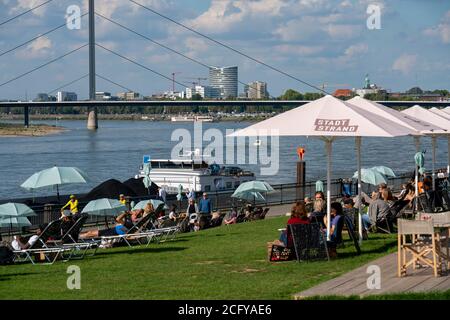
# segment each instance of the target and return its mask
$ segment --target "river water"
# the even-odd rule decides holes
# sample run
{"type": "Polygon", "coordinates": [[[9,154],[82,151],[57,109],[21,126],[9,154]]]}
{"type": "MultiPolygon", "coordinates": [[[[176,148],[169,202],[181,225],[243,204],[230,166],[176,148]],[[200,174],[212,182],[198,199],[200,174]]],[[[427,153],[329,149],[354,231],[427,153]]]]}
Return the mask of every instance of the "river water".
{"type": "MultiPolygon", "coordinates": [[[[183,123],[140,121],[101,121],[99,130],[95,132],[87,130],[85,121],[58,121],[58,125],[66,127],[68,130],[60,134],[42,137],[0,137],[0,199],[32,196],[32,194],[20,188],[20,184],[35,172],[53,166],[75,166],[86,172],[92,180],[86,185],[71,185],[61,187],[61,193],[83,193],[102,182],[112,178],[123,181],[136,175],[144,154],[148,154],[153,158],[170,158],[171,150],[179,141],[171,141],[172,132],[177,129],[186,129],[193,133],[194,123],[183,123]]],[[[324,143],[317,138],[295,137],[280,137],[279,168],[277,175],[260,177],[272,184],[295,182],[297,157],[296,148],[300,145],[306,149],[305,159],[306,163],[307,180],[324,179],[326,175],[326,160],[324,143]]],[[[413,157],[415,149],[412,137],[392,138],[365,138],[362,143],[363,167],[370,167],[376,165],[384,165],[392,168],[397,174],[413,170],[414,166],[413,157]]],[[[356,169],[354,138],[338,139],[333,145],[333,177],[351,177],[356,169]]],[[[212,128],[218,129],[224,133],[226,129],[244,128],[252,123],[243,122],[222,122],[218,123],[203,123],[203,131],[212,128]]],[[[447,138],[438,138],[437,168],[447,166],[447,138]]],[[[431,138],[422,138],[422,149],[426,150],[425,168],[431,169],[431,138]]],[[[252,164],[238,165],[243,168],[250,170],[260,176],[260,166],[252,164]]],[[[50,189],[44,190],[35,193],[41,195],[49,195],[55,192],[50,189]]],[[[34,121],[34,123],[55,124],[55,121],[34,121]]],[[[204,142],[203,146],[207,146],[211,142],[204,142]]]]}

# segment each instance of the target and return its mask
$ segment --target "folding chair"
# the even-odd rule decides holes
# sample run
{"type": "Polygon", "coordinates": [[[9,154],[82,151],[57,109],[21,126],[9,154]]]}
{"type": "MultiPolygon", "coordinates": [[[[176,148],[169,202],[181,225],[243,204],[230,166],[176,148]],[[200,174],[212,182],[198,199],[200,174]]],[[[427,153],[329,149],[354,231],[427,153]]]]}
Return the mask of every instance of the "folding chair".
{"type": "Polygon", "coordinates": [[[439,246],[440,244],[434,229],[432,220],[414,220],[398,219],[398,278],[406,275],[408,267],[412,265],[414,270],[418,261],[433,268],[434,277],[437,277],[438,273],[438,268],[440,269],[441,265],[439,253],[439,246]],[[408,258],[408,253],[412,254],[409,260],[408,258]]]}
{"type": "Polygon", "coordinates": [[[34,243],[30,248],[18,250],[13,251],[14,255],[13,262],[22,262],[29,261],[33,264],[35,264],[33,257],[39,255],[43,257],[46,262],[43,264],[52,264],[59,258],[57,257],[62,257],[64,261],[70,260],[73,255],[74,248],[59,246],[50,247],[46,244],[50,237],[54,236],[60,232],[61,222],[60,220],[54,220],[48,224],[46,228],[43,230],[34,243]],[[69,252],[69,256],[64,256],[65,252],[69,252]]]}
{"type": "Polygon", "coordinates": [[[369,229],[369,230],[373,232],[377,232],[380,230],[384,232],[389,234],[392,233],[392,222],[391,220],[393,215],[392,213],[392,209],[394,204],[391,204],[388,206],[383,210],[378,213],[375,220],[374,219],[373,215],[369,214],[370,221],[371,225],[369,229]]]}
{"type": "Polygon", "coordinates": [[[309,224],[290,224],[288,227],[293,240],[294,247],[296,258],[298,262],[302,261],[325,260],[330,260],[327,244],[326,237],[319,223],[311,223],[309,224]]]}
{"type": "Polygon", "coordinates": [[[266,207],[261,215],[260,215],[259,219],[263,220],[269,211],[271,209],[267,207],[267,209],[266,207]]]}
{"type": "MultiPolygon", "coordinates": [[[[146,215],[137,222],[128,230],[126,234],[113,236],[105,236],[100,239],[103,241],[113,241],[117,240],[119,242],[124,241],[130,248],[134,241],[139,245],[145,244],[140,240],[145,239],[148,246],[156,234],[154,227],[152,220],[151,222],[152,215],[146,215]],[[151,227],[149,228],[149,224],[151,227]]],[[[155,216],[164,209],[165,204],[161,203],[155,210],[155,216]]]]}

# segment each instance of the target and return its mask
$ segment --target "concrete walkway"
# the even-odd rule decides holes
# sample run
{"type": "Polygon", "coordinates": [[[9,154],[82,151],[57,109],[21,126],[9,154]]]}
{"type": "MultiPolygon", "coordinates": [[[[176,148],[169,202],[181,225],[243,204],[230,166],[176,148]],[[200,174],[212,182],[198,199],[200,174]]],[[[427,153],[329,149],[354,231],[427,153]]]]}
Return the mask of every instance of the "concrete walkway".
{"type": "Polygon", "coordinates": [[[420,292],[445,291],[450,290],[450,278],[449,274],[434,278],[431,268],[425,267],[420,268],[413,272],[412,268],[409,268],[407,276],[401,278],[397,277],[397,253],[393,253],[373,261],[363,266],[334,279],[330,280],[319,285],[294,295],[295,300],[316,296],[332,296],[334,295],[347,297],[354,295],[362,297],[370,295],[389,294],[411,292],[420,292]],[[381,278],[380,289],[370,289],[372,283],[369,279],[369,287],[368,284],[368,279],[373,275],[373,271],[368,273],[369,266],[379,266],[381,273],[381,278]]]}

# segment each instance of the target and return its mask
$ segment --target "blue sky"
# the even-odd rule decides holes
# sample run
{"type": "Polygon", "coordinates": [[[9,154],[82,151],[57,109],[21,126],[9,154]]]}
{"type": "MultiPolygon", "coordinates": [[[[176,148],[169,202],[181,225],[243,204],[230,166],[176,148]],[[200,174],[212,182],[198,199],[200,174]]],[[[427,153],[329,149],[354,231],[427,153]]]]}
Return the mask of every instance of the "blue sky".
{"type": "MultiPolygon", "coordinates": [[[[136,0],[192,27],[310,83],[319,86],[325,83],[329,92],[339,88],[361,87],[366,72],[373,82],[392,91],[404,90],[416,85],[426,89],[443,88],[450,89],[450,1],[395,0],[391,1],[345,0],[136,0]],[[367,16],[366,9],[371,3],[381,7],[381,30],[369,30],[366,25],[367,16]]],[[[106,16],[209,65],[238,65],[240,81],[247,82],[255,80],[266,81],[272,95],[277,96],[290,87],[300,91],[313,91],[307,87],[197,36],[125,0],[96,0],[96,11],[106,16]]],[[[178,72],[176,80],[187,84],[197,77],[207,77],[207,69],[199,66],[97,17],[96,22],[97,42],[170,77],[172,72],[178,72]]],[[[60,29],[13,52],[0,56],[0,84],[35,67],[88,42],[87,19],[83,18],[80,30],[60,29]]],[[[85,48],[59,61],[0,88],[0,98],[33,98],[39,92],[47,92],[88,73],[88,52],[85,48]]],[[[67,6],[75,4],[86,10],[86,0],[55,0],[44,7],[0,27],[0,53],[64,22],[67,6]]],[[[171,82],[97,48],[97,73],[146,95],[171,89],[171,82]]],[[[0,22],[44,1],[40,0],[0,0],[0,22]]],[[[87,98],[88,84],[87,78],[64,89],[77,92],[81,98],[87,98]]],[[[116,93],[124,90],[98,78],[96,90],[116,93]]]]}

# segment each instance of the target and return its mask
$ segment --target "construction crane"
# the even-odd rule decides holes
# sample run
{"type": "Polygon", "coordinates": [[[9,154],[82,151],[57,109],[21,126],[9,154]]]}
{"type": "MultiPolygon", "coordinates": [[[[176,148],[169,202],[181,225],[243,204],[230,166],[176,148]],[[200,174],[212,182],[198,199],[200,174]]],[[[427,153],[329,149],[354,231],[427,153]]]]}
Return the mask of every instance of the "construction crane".
{"type": "MultiPolygon", "coordinates": [[[[198,77],[187,77],[184,79],[191,79],[198,80],[198,82],[196,82],[196,84],[201,85],[201,81],[204,80],[208,80],[208,78],[198,77]]],[[[195,82],[190,82],[193,83],[195,82]]]]}
{"type": "Polygon", "coordinates": [[[175,92],[175,78],[176,74],[179,74],[183,72],[172,72],[172,92],[175,92]]]}

